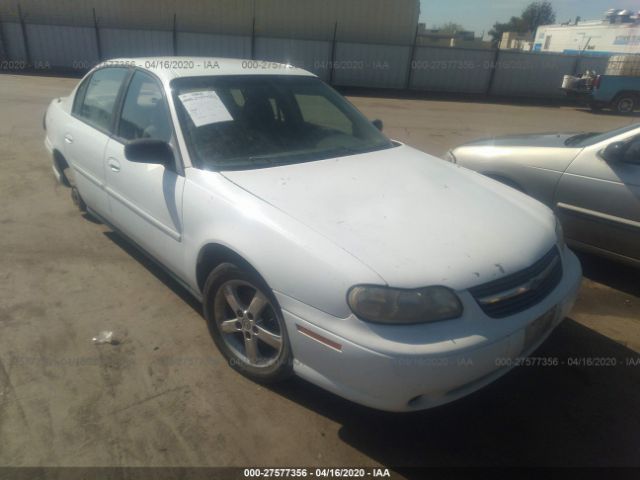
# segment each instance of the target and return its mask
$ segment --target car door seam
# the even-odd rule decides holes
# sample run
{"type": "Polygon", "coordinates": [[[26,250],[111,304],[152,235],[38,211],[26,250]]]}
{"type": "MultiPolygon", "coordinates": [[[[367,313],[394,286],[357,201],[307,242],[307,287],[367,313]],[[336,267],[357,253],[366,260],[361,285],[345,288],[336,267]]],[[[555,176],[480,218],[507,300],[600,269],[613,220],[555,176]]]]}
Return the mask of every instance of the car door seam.
{"type": "Polygon", "coordinates": [[[110,196],[128,208],[140,217],[165,233],[180,243],[182,235],[161,222],[151,215],[138,207],[134,204],[122,196],[109,186],[105,186],[105,190],[110,196]]]}
{"type": "Polygon", "coordinates": [[[100,188],[104,190],[105,188],[105,183],[101,181],[92,174],[75,164],[73,164],[73,169],[89,180],[100,188]]]}

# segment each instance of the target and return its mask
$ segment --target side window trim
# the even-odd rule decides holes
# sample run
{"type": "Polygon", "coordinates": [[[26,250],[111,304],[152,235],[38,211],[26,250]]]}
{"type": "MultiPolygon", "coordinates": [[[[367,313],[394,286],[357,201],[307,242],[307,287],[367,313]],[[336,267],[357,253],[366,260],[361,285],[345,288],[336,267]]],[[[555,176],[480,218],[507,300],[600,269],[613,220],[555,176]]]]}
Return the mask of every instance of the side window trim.
{"type": "Polygon", "coordinates": [[[132,75],[131,68],[129,67],[112,67],[106,66],[94,70],[81,84],[76,92],[76,97],[73,104],[71,113],[73,117],[90,127],[106,135],[111,138],[113,135],[113,129],[114,121],[119,104],[123,91],[123,87],[128,84],[132,75]],[[93,77],[95,73],[106,68],[126,68],[127,73],[119,88],[114,107],[113,117],[110,125],[108,129],[102,128],[90,123],[76,111],[76,103],[79,99],[77,95],[81,87],[86,83],[87,86],[82,93],[82,102],[84,102],[90,81],[93,77]]]}
{"type": "Polygon", "coordinates": [[[110,137],[115,140],[119,141],[121,143],[127,143],[122,141],[118,135],[119,124],[125,100],[133,77],[135,73],[135,69],[129,68],[128,76],[126,77],[118,94],[115,105],[114,112],[114,116],[112,120],[111,129],[111,133],[110,137]]]}
{"type": "Polygon", "coordinates": [[[76,92],[73,103],[72,108],[72,115],[76,117],[80,117],[77,113],[79,107],[84,101],[85,96],[92,77],[93,77],[94,72],[93,72],[85,78],[80,84],[76,90],[76,92]]]}

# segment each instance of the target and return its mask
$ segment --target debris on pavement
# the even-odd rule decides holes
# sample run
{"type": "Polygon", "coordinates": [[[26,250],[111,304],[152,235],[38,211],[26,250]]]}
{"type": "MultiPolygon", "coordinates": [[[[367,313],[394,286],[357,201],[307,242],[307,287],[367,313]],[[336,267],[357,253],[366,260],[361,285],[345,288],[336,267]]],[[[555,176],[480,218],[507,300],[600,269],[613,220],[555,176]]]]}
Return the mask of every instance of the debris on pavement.
{"type": "Polygon", "coordinates": [[[97,345],[104,344],[118,345],[120,342],[115,336],[113,331],[101,331],[98,335],[92,338],[93,343],[97,345]]]}

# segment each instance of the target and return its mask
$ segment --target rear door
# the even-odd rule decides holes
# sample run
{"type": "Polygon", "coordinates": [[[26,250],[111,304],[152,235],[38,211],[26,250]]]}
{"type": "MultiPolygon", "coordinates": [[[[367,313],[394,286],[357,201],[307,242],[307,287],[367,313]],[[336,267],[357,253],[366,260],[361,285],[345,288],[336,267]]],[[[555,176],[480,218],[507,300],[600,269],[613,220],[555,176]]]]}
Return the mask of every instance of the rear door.
{"type": "Polygon", "coordinates": [[[75,96],[71,118],[64,129],[65,155],[73,171],[74,181],[83,199],[92,210],[109,219],[109,211],[105,188],[104,153],[113,126],[117,101],[129,72],[127,68],[113,68],[109,67],[97,70],[80,85],[75,96]]]}
{"type": "Polygon", "coordinates": [[[179,276],[184,275],[182,232],[182,195],[185,181],[173,132],[173,127],[166,98],[161,84],[153,75],[136,69],[127,87],[113,138],[108,141],[105,154],[106,189],[114,225],[179,276]],[[126,159],[124,149],[126,142],[141,138],[163,140],[170,144],[176,154],[176,163],[168,169],[159,164],[147,164],[131,162],[126,159]]]}
{"type": "Polygon", "coordinates": [[[640,261],[640,136],[630,134],[625,138],[617,137],[606,142],[585,148],[564,173],[559,183],[556,195],[558,213],[562,220],[567,238],[600,249],[640,261]],[[628,143],[624,157],[617,161],[606,161],[600,153],[608,144],[621,140],[628,143]]]}

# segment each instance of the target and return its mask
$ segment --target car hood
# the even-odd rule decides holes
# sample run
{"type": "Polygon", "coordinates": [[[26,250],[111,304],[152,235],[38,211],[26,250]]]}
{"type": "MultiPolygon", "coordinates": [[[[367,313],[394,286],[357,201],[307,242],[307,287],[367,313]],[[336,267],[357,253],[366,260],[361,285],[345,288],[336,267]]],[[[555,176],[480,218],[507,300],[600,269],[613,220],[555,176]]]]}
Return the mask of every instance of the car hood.
{"type": "Polygon", "coordinates": [[[460,290],[495,279],[525,268],[542,256],[555,243],[554,218],[550,210],[531,198],[472,171],[447,163],[406,146],[400,146],[387,150],[305,163],[250,170],[220,172],[230,181],[308,226],[357,258],[381,276],[389,285],[406,288],[439,284],[460,290]]]}
{"type": "Polygon", "coordinates": [[[576,135],[576,133],[546,133],[542,134],[532,134],[505,136],[481,139],[464,144],[467,146],[484,146],[507,147],[535,147],[558,148],[574,148],[565,144],[566,140],[576,135]]]}

